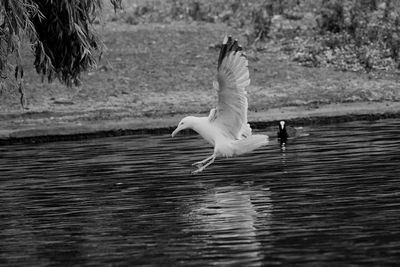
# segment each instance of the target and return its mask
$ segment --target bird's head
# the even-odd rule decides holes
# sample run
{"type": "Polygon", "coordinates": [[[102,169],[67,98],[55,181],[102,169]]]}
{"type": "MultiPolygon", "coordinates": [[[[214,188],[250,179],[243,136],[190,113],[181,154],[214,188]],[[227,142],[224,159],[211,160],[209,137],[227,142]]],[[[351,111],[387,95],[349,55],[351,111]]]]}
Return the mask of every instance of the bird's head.
{"type": "Polygon", "coordinates": [[[285,127],[285,121],[280,121],[279,124],[279,129],[282,131],[285,127]]]}
{"type": "Polygon", "coordinates": [[[172,137],[173,137],[179,132],[185,129],[191,129],[193,126],[193,122],[194,124],[195,117],[191,116],[189,116],[184,118],[179,122],[179,123],[177,127],[172,133],[172,137]]]}

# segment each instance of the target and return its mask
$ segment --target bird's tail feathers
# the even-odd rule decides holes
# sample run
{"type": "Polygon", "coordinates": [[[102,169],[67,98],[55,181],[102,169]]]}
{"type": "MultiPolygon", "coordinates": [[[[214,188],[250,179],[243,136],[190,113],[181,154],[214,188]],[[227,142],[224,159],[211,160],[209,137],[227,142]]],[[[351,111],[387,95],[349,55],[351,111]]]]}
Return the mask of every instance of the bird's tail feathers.
{"type": "Polygon", "coordinates": [[[252,135],[247,138],[235,141],[233,144],[234,152],[235,155],[239,155],[243,154],[248,153],[256,149],[268,144],[269,140],[267,135],[252,135]]]}

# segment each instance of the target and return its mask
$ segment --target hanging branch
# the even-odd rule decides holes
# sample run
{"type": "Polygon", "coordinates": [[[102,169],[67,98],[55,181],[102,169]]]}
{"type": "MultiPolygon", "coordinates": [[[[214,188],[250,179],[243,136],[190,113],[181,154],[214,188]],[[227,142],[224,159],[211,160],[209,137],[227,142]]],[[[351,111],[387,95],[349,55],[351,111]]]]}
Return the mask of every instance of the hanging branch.
{"type": "Polygon", "coordinates": [[[34,45],[35,60],[34,64],[37,72],[47,78],[49,82],[57,78],[68,86],[77,85],[80,83],[79,76],[83,72],[96,67],[95,53],[101,50],[103,45],[94,30],[92,24],[101,6],[101,0],[35,0],[39,10],[45,19],[35,15],[32,20],[36,30],[38,38],[34,45]]]}
{"type": "MultiPolygon", "coordinates": [[[[21,44],[26,36],[32,45],[35,58],[34,65],[37,72],[50,82],[57,78],[68,86],[79,84],[79,76],[83,72],[96,67],[96,53],[101,53],[103,45],[92,25],[102,6],[102,0],[0,0],[0,88],[4,88],[13,69],[21,96],[23,100],[22,82],[23,74],[22,59],[20,54],[21,44]],[[15,64],[10,64],[10,55],[15,59],[15,64]]],[[[115,10],[121,7],[122,0],[110,0],[115,10]]]]}
{"type": "Polygon", "coordinates": [[[24,107],[23,78],[23,74],[22,59],[20,54],[21,46],[24,37],[28,36],[32,41],[37,39],[35,28],[30,19],[33,16],[41,17],[36,4],[30,1],[24,0],[4,0],[0,2],[0,80],[1,88],[4,88],[10,72],[14,69],[14,75],[18,85],[18,91],[20,95],[20,102],[22,107],[24,107]],[[10,64],[9,59],[9,55],[13,55],[15,59],[15,65],[10,64]]]}

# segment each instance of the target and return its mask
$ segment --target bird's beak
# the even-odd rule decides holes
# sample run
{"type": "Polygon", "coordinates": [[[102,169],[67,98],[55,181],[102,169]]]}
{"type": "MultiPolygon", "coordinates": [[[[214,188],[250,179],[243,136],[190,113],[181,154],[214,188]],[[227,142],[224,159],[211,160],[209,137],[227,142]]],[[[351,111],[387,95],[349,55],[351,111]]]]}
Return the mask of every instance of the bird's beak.
{"type": "Polygon", "coordinates": [[[182,130],[181,127],[178,126],[172,133],[171,136],[174,137],[175,137],[175,136],[178,132],[182,130]]]}

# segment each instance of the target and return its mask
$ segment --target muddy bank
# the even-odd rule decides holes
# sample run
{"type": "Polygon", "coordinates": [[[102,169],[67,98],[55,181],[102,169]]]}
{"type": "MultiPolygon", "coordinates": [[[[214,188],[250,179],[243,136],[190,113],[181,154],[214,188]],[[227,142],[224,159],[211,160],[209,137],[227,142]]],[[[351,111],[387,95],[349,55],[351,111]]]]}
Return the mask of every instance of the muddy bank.
{"type": "MultiPolygon", "coordinates": [[[[74,115],[70,114],[66,120],[49,121],[49,113],[44,117],[37,114],[32,114],[23,120],[18,117],[9,116],[8,121],[4,115],[1,122],[0,139],[0,144],[35,143],[55,141],[78,140],[114,136],[145,134],[170,134],[180,119],[189,114],[179,114],[172,116],[157,117],[127,118],[116,120],[81,120],[79,114],[74,115]]],[[[300,126],[300,125],[321,124],[360,120],[375,120],[389,118],[396,118],[400,117],[400,102],[366,102],[364,103],[348,103],[324,105],[317,108],[303,107],[305,106],[274,108],[267,111],[255,112],[249,112],[249,120],[252,127],[266,132],[273,137],[276,131],[275,129],[279,120],[286,120],[288,124],[300,126]]],[[[207,116],[207,114],[194,114],[200,116],[207,116]]]]}
{"type": "Polygon", "coordinates": [[[328,123],[337,121],[363,119],[375,119],[397,116],[400,112],[400,104],[399,76],[393,73],[364,73],[342,72],[327,68],[309,68],[300,66],[289,58],[275,42],[268,43],[259,51],[246,46],[246,37],[223,24],[196,23],[188,24],[182,23],[134,25],[124,25],[108,21],[100,30],[108,49],[98,68],[83,76],[82,87],[67,88],[56,82],[51,84],[43,83],[31,67],[29,53],[24,57],[25,81],[24,79],[25,101],[24,109],[20,106],[18,94],[11,89],[2,90],[0,100],[0,143],[37,142],[44,141],[67,140],[138,133],[168,133],[186,115],[205,116],[217,103],[216,94],[211,85],[215,77],[218,52],[215,47],[226,33],[236,36],[248,54],[251,85],[247,88],[249,101],[249,119],[254,128],[265,128],[283,119],[295,124],[328,123]]]}

